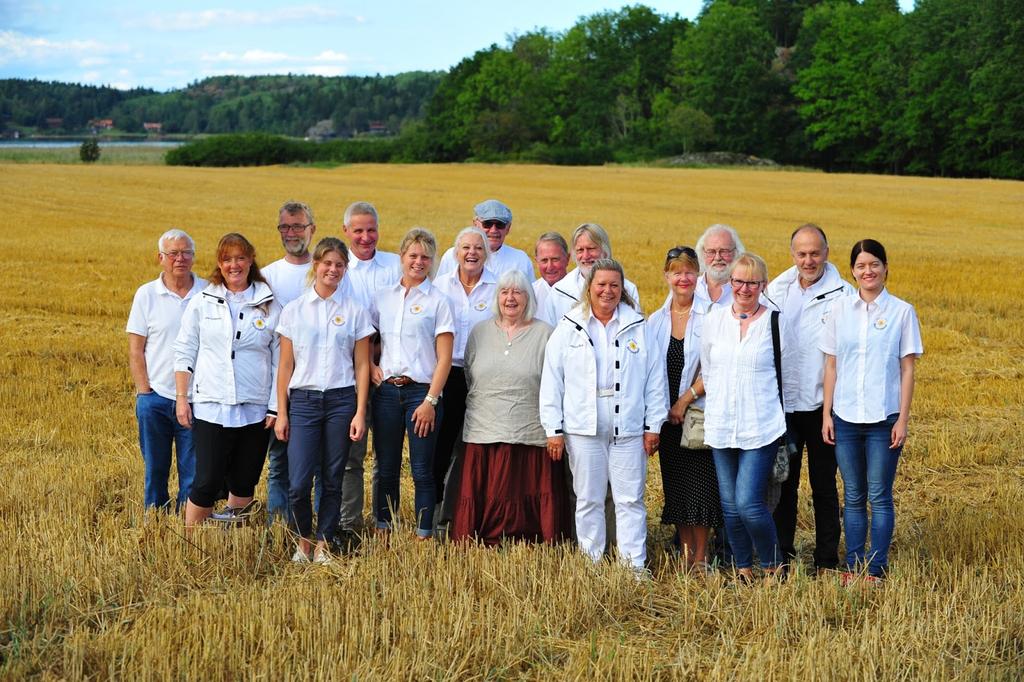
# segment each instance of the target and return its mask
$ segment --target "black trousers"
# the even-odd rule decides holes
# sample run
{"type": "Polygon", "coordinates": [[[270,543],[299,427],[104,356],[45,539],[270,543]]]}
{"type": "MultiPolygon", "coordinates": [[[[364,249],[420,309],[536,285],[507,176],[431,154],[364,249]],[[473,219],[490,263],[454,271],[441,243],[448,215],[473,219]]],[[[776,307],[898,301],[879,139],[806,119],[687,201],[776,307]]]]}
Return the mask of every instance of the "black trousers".
{"type": "Polygon", "coordinates": [[[787,561],[796,557],[794,542],[797,517],[798,492],[803,451],[806,445],[808,462],[808,477],[811,489],[815,521],[815,544],[813,556],[815,567],[819,569],[835,569],[838,565],[838,548],[840,536],[839,505],[836,482],[837,466],[834,446],[825,444],[821,438],[822,408],[813,411],[786,413],[788,437],[796,448],[796,453],[790,456],[790,475],[781,487],[781,497],[773,515],[776,526],[780,548],[787,561]]]}
{"type": "Polygon", "coordinates": [[[445,493],[445,479],[452,462],[453,453],[457,444],[461,443],[468,391],[464,369],[453,365],[451,368],[443,390],[444,402],[444,411],[438,430],[433,466],[437,501],[442,503],[445,493]]]}
{"type": "Polygon", "coordinates": [[[263,421],[241,427],[227,427],[197,419],[193,422],[193,438],[196,451],[196,472],[189,498],[197,507],[212,507],[226,483],[229,491],[239,497],[251,497],[261,475],[266,453],[267,435],[263,421]]]}

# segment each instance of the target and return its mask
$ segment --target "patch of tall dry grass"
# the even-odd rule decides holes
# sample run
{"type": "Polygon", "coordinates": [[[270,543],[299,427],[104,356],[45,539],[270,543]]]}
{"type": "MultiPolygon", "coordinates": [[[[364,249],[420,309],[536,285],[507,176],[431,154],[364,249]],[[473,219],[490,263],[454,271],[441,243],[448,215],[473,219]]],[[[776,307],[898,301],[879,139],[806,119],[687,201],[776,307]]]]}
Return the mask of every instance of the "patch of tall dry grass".
{"type": "MultiPolygon", "coordinates": [[[[1014,679],[1024,674],[1024,507],[1021,259],[1024,194],[1019,183],[744,171],[488,166],[358,166],[334,169],[212,169],[6,165],[0,168],[0,195],[8,199],[0,239],[0,548],[0,677],[167,679],[173,677],[629,678],[1014,679]],[[691,244],[710,222],[731,223],[777,275],[786,266],[789,231],[808,219],[826,228],[841,271],[853,240],[871,235],[890,251],[892,291],[915,304],[923,324],[926,353],[920,364],[910,439],[896,481],[897,524],[891,581],[881,590],[842,590],[835,579],[812,579],[802,571],[785,586],[735,590],[720,576],[705,582],[679,575],[659,551],[669,532],[658,525],[662,497],[655,459],[648,485],[651,554],[657,558],[656,581],[639,584],[617,566],[594,569],[570,549],[513,546],[498,550],[422,545],[399,532],[388,547],[370,539],[359,556],[323,569],[292,566],[284,529],[205,530],[186,541],[179,520],[140,509],[142,482],[123,329],[134,289],[155,275],[155,237],[171,226],[183,227],[199,240],[198,272],[210,270],[215,240],[227,230],[240,230],[255,242],[261,263],[279,257],[275,210],[288,197],[307,201],[315,208],[319,235],[338,234],[342,211],[351,200],[371,199],[381,212],[382,246],[393,249],[408,226],[425,225],[446,244],[470,219],[473,204],[491,195],[505,200],[516,214],[510,242],[527,250],[538,233],[593,220],[604,225],[649,311],[663,300],[662,255],[676,243],[691,244]]],[[[809,489],[802,487],[798,546],[806,562],[813,542],[809,489]]]]}

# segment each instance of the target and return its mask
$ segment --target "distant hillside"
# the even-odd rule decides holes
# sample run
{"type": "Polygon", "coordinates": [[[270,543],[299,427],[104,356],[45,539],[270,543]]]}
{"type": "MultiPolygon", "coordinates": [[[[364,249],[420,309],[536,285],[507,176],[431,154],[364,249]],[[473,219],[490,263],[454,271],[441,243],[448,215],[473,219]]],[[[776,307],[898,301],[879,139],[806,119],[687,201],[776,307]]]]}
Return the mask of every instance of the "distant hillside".
{"type": "Polygon", "coordinates": [[[285,76],[220,76],[198,81],[185,88],[162,93],[147,89],[122,91],[111,88],[17,79],[0,80],[0,126],[6,134],[18,128],[24,132],[79,133],[110,125],[123,133],[143,133],[145,123],[159,123],[161,133],[187,134],[262,131],[303,137],[313,125],[320,136],[350,136],[363,133],[396,134],[405,122],[422,118],[427,104],[444,75],[439,72],[410,72],[391,76],[355,77],[285,76]]]}

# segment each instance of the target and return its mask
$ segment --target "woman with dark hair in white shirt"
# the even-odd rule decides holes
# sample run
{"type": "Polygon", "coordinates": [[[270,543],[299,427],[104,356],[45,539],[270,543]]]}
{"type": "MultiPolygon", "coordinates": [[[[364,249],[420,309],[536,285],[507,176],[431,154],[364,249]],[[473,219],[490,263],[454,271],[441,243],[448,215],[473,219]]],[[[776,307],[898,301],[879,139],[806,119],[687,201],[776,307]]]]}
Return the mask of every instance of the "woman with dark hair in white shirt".
{"type": "Polygon", "coordinates": [[[907,437],[913,391],[915,361],[923,351],[919,324],[914,307],[886,291],[888,268],[885,247],[871,238],[855,243],[850,258],[852,274],[859,288],[857,294],[845,297],[835,305],[825,327],[819,347],[825,354],[824,394],[822,436],[826,443],[835,444],[836,457],[844,484],[844,523],[847,553],[844,584],[855,578],[858,571],[867,570],[866,581],[877,584],[888,572],[888,556],[895,520],[892,490],[898,461],[907,437]],[[864,550],[868,531],[867,504],[871,505],[870,533],[871,553],[864,550]]]}

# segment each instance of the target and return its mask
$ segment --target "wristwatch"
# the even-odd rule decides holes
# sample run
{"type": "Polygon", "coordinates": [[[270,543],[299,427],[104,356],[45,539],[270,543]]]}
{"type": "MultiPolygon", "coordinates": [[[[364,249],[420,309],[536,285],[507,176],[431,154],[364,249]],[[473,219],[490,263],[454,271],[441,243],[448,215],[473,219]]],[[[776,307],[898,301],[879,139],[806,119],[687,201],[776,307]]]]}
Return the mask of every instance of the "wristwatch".
{"type": "Polygon", "coordinates": [[[428,393],[425,397],[425,401],[429,403],[436,408],[439,403],[439,399],[437,397],[433,396],[428,393]]]}

